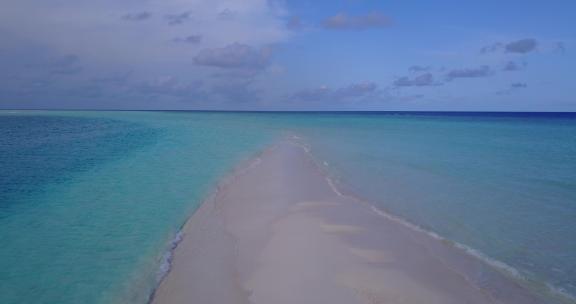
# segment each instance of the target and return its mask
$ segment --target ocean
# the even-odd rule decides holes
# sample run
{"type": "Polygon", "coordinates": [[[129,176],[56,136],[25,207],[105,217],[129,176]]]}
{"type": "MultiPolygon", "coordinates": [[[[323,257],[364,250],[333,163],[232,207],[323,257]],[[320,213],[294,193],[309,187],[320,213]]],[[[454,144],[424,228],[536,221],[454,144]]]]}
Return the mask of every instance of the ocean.
{"type": "Polygon", "coordinates": [[[170,251],[178,237],[179,228],[209,194],[216,190],[217,183],[236,166],[287,134],[300,136],[343,191],[361,198],[379,209],[433,234],[477,256],[539,293],[576,294],[576,115],[545,113],[279,113],[0,111],[0,303],[146,303],[170,263],[170,251]]]}
{"type": "Polygon", "coordinates": [[[40,113],[3,113],[0,119],[0,234],[0,303],[146,303],[169,258],[166,251],[183,223],[213,189],[219,179],[240,161],[250,157],[270,140],[268,132],[247,127],[236,120],[210,114],[194,114],[188,115],[153,113],[57,113],[44,112],[40,113]]]}

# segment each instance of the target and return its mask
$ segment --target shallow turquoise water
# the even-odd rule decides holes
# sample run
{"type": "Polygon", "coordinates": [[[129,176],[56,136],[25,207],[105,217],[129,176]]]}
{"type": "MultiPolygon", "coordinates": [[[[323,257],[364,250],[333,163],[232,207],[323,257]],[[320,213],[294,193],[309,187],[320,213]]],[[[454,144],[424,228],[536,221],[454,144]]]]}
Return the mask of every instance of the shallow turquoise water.
{"type": "Polygon", "coordinates": [[[157,113],[55,113],[48,115],[8,115],[0,117],[1,136],[0,141],[1,186],[0,217],[0,303],[145,303],[156,282],[163,255],[179,227],[214,186],[218,179],[240,161],[250,157],[272,139],[266,131],[237,127],[235,121],[227,122],[209,115],[185,115],[157,113]]]}
{"type": "Polygon", "coordinates": [[[405,219],[423,228],[464,245],[483,255],[512,267],[535,288],[548,289],[547,283],[556,287],[550,291],[576,293],[576,119],[557,117],[493,117],[409,116],[405,117],[385,116],[349,115],[345,117],[324,117],[320,127],[308,129],[307,133],[315,154],[330,165],[328,169],[353,193],[371,202],[380,208],[405,219]]]}
{"type": "Polygon", "coordinates": [[[286,132],[297,133],[307,140],[317,158],[327,162],[329,170],[346,190],[371,202],[380,208],[513,267],[534,284],[550,284],[571,293],[576,292],[576,118],[567,116],[538,115],[495,116],[491,115],[410,115],[214,113],[174,112],[0,112],[0,283],[0,303],[145,303],[158,280],[167,250],[180,226],[222,177],[240,161],[247,159],[286,132]]]}

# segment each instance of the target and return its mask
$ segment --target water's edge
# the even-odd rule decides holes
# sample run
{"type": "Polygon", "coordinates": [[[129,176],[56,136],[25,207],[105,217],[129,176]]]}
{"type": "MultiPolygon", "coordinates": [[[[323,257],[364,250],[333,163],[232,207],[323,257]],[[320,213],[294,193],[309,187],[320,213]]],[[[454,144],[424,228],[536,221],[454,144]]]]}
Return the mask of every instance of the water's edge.
{"type": "Polygon", "coordinates": [[[277,140],[270,144],[265,148],[242,161],[234,167],[215,185],[213,189],[194,212],[190,215],[167,245],[158,272],[158,278],[156,286],[148,298],[148,303],[152,302],[157,289],[172,268],[172,260],[174,253],[184,236],[183,232],[184,228],[201,205],[212,202],[224,187],[239,178],[248,170],[260,162],[260,156],[276,147],[280,142],[288,140],[300,146],[308,155],[325,177],[335,194],[342,197],[346,197],[364,205],[376,214],[403,226],[414,232],[441,243],[443,246],[447,246],[481,262],[485,266],[498,272],[522,286],[526,289],[536,294],[561,303],[571,304],[576,303],[576,297],[561,289],[546,282],[534,282],[523,276],[521,272],[507,264],[491,257],[474,248],[446,238],[433,231],[424,228],[400,216],[378,207],[373,203],[354,192],[345,184],[334,176],[329,170],[330,164],[319,158],[314,153],[312,144],[299,135],[291,134],[277,140]]]}
{"type": "Polygon", "coordinates": [[[576,297],[566,291],[547,282],[532,281],[515,268],[503,262],[491,257],[476,249],[450,239],[444,237],[435,232],[420,226],[405,218],[383,209],[352,190],[353,189],[334,176],[329,169],[330,165],[328,162],[318,158],[313,151],[312,144],[308,143],[304,138],[297,136],[293,136],[310,156],[325,176],[333,191],[340,196],[346,197],[365,205],[378,215],[393,221],[410,229],[449,246],[455,250],[458,250],[480,261],[485,265],[495,270],[528,289],[544,295],[562,303],[571,304],[576,303],[576,297]]]}
{"type": "Polygon", "coordinates": [[[194,215],[203,205],[212,203],[225,187],[239,178],[247,171],[260,162],[261,156],[276,147],[282,139],[280,139],[270,144],[263,149],[242,160],[235,166],[230,169],[212,188],[208,195],[201,202],[198,206],[188,217],[169,241],[159,261],[159,267],[157,271],[157,280],[154,288],[149,295],[146,303],[151,304],[157,291],[157,290],[172,268],[173,257],[175,252],[185,236],[184,234],[185,228],[194,215]]]}

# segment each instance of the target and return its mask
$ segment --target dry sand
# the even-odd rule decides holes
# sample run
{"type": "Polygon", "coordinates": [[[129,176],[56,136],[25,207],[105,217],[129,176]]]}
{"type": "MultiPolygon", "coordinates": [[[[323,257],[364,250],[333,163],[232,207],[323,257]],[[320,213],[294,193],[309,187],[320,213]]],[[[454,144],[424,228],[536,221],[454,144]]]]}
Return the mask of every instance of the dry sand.
{"type": "Polygon", "coordinates": [[[184,228],[184,238],[175,251],[172,268],[155,293],[153,303],[164,304],[194,303],[199,304],[231,304],[240,303],[271,304],[408,303],[412,304],[489,303],[542,303],[521,286],[464,252],[429,236],[376,213],[369,206],[335,191],[323,173],[304,149],[295,142],[285,141],[266,151],[250,166],[238,173],[195,213],[184,228]]]}

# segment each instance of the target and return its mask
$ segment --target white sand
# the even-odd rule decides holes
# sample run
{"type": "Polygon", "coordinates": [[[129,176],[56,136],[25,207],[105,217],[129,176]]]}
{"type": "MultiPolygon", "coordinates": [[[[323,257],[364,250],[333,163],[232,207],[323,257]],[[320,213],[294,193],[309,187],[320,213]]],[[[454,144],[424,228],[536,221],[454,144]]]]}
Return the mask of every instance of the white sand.
{"type": "Polygon", "coordinates": [[[246,303],[263,304],[301,304],[408,303],[412,304],[489,303],[541,303],[520,286],[457,249],[375,213],[367,206],[335,192],[319,168],[302,148],[292,142],[285,142],[263,154],[257,163],[236,176],[194,214],[185,227],[183,240],[175,252],[172,270],[158,288],[153,304],[207,303],[222,304],[246,303]]]}

